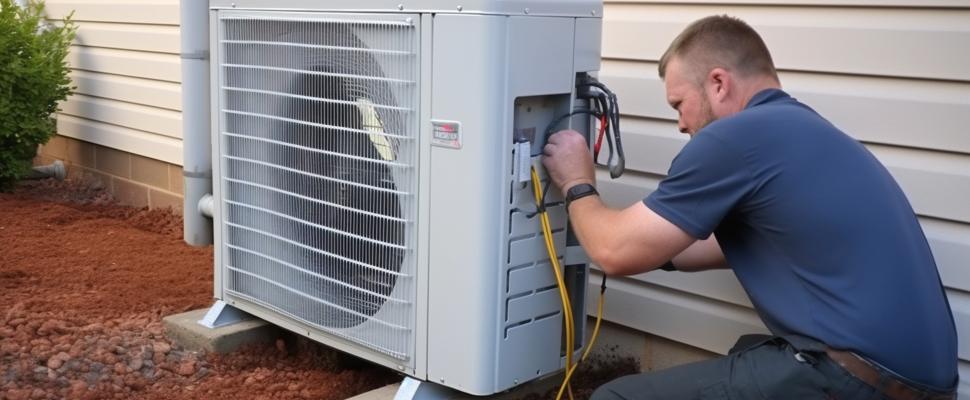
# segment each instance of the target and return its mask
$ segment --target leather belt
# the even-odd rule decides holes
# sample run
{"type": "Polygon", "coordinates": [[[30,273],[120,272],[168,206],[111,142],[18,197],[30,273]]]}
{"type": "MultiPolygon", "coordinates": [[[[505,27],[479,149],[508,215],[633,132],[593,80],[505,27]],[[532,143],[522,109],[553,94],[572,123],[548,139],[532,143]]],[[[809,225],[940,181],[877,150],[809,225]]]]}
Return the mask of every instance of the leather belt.
{"type": "Polygon", "coordinates": [[[893,400],[952,400],[956,398],[954,393],[937,393],[915,388],[883,372],[866,360],[856,354],[851,352],[826,348],[826,354],[841,367],[863,382],[877,389],[880,393],[893,400]]]}

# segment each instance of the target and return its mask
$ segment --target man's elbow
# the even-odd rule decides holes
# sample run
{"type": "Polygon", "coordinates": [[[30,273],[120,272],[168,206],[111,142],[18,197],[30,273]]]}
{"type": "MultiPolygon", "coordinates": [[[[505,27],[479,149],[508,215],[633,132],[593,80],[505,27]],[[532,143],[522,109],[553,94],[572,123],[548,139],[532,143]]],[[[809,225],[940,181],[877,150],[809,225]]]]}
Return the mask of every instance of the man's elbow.
{"type": "Polygon", "coordinates": [[[593,261],[607,276],[622,276],[631,275],[631,273],[624,265],[605,260],[601,261],[593,261]]]}
{"type": "Polygon", "coordinates": [[[663,264],[667,260],[653,259],[656,257],[651,257],[633,256],[622,251],[614,249],[604,248],[590,254],[591,261],[599,266],[604,273],[609,276],[621,276],[632,275],[649,271],[658,267],[663,264]]]}
{"type": "Polygon", "coordinates": [[[618,274],[615,262],[611,256],[609,250],[601,247],[593,248],[592,249],[588,248],[586,250],[592,264],[596,265],[607,275],[613,276],[618,274]]]}

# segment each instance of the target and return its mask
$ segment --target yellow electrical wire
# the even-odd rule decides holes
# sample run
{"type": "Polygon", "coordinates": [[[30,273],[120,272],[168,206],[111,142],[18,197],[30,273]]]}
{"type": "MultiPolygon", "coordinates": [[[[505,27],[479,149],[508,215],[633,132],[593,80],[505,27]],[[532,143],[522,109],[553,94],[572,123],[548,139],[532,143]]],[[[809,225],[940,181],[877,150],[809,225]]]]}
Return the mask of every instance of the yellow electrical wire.
{"type": "Polygon", "coordinates": [[[597,308],[597,316],[594,329],[586,348],[579,361],[571,368],[567,372],[564,378],[564,383],[561,387],[556,397],[556,400],[560,400],[562,396],[563,392],[576,369],[577,369],[580,363],[586,359],[592,349],[595,342],[598,336],[601,322],[605,296],[605,291],[601,291],[597,308]]]}
{"type": "MultiPolygon", "coordinates": [[[[556,278],[562,303],[564,315],[564,322],[566,337],[566,371],[572,368],[572,356],[574,345],[574,326],[570,301],[566,289],[554,243],[551,227],[547,213],[544,208],[544,201],[539,177],[535,167],[531,167],[531,172],[534,194],[540,218],[547,251],[550,258],[550,262],[556,278]]],[[[568,381],[564,379],[563,387],[568,386],[568,381]]],[[[572,399],[572,393],[570,389],[570,399],[572,399]]]]}
{"type": "Polygon", "coordinates": [[[555,400],[560,400],[564,391],[568,389],[569,399],[573,398],[569,381],[581,362],[587,358],[598,336],[601,323],[605,298],[605,285],[601,291],[597,307],[597,316],[593,332],[587,345],[579,361],[573,366],[572,358],[575,336],[571,305],[559,264],[548,215],[543,205],[544,201],[542,194],[540,179],[534,166],[531,171],[534,194],[541,223],[546,246],[557,281],[564,312],[567,347],[566,356],[566,372],[563,382],[555,400]]]}

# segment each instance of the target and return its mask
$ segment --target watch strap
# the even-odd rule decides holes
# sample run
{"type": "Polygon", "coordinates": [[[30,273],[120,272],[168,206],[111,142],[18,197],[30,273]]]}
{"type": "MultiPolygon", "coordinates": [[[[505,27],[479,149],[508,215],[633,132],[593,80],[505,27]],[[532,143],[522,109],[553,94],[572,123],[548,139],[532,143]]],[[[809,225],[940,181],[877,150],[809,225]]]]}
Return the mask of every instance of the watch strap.
{"type": "Polygon", "coordinates": [[[598,192],[594,186],[587,183],[583,183],[572,186],[567,192],[565,198],[565,206],[568,210],[569,205],[574,201],[578,199],[592,195],[598,195],[598,192]]]}

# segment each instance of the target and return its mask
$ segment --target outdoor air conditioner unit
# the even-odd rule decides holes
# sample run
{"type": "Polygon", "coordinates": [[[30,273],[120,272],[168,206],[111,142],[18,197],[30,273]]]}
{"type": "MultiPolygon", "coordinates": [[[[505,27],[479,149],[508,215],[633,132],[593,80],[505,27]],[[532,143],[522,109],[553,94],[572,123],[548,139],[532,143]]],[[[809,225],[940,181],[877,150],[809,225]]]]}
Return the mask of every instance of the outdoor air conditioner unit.
{"type": "MultiPolygon", "coordinates": [[[[602,4],[599,0],[477,0],[462,2],[423,0],[410,3],[340,0],[210,0],[210,21],[215,257],[215,296],[230,305],[312,339],[415,377],[477,395],[492,394],[562,369],[568,349],[564,348],[561,302],[545,248],[528,175],[530,165],[539,165],[544,132],[552,120],[586,104],[575,97],[576,78],[599,69],[602,4]]],[[[550,212],[558,253],[565,256],[566,281],[571,290],[577,333],[585,323],[586,261],[577,255],[557,189],[550,189],[550,212]]],[[[589,133],[589,115],[576,115],[558,126],[589,133]]]]}

